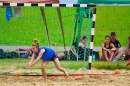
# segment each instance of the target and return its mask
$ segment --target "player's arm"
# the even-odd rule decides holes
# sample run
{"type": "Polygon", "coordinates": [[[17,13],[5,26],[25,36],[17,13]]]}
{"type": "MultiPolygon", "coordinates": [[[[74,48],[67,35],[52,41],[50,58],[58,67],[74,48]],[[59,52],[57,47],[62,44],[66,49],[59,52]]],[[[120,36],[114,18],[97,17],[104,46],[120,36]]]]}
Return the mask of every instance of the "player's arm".
{"type": "Polygon", "coordinates": [[[104,43],[102,43],[102,48],[103,50],[107,51],[109,50],[104,47],[104,43]]]}
{"type": "Polygon", "coordinates": [[[111,51],[115,51],[116,50],[115,46],[111,43],[112,48],[111,51]]]}
{"type": "Polygon", "coordinates": [[[43,54],[45,51],[45,49],[42,49],[39,53],[38,57],[37,58],[30,66],[30,67],[37,63],[41,58],[43,54]]]}
{"type": "Polygon", "coordinates": [[[33,53],[31,58],[30,63],[32,63],[35,57],[35,53],[33,53]]]}
{"type": "Polygon", "coordinates": [[[33,53],[31,59],[26,66],[27,67],[31,64],[32,64],[33,61],[35,57],[35,53],[33,53]]]}

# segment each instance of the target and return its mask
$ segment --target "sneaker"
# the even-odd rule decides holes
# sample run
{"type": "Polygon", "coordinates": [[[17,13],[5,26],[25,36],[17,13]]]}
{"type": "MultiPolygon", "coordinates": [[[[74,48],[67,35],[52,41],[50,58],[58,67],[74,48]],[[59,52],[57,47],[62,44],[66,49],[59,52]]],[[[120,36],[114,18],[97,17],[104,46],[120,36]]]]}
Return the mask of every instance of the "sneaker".
{"type": "Polygon", "coordinates": [[[117,60],[116,56],[115,58],[113,58],[112,62],[116,62],[117,60]]]}
{"type": "Polygon", "coordinates": [[[120,60],[124,60],[124,57],[121,57],[120,60]]]}

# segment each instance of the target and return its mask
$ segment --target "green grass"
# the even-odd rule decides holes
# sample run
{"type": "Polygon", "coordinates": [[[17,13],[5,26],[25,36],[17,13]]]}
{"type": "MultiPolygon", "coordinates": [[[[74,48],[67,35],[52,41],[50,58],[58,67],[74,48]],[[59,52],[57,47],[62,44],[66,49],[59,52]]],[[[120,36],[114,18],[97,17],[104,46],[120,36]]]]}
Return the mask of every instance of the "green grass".
{"type": "Polygon", "coordinates": [[[113,62],[100,61],[96,61],[92,63],[92,67],[99,69],[105,69],[110,70],[114,70],[118,68],[119,69],[123,69],[130,70],[130,67],[126,67],[125,64],[126,66],[127,61],[119,61],[112,63],[113,62]],[[119,65],[118,66],[118,64],[119,64],[119,65]]]}
{"type": "MultiPolygon", "coordinates": [[[[0,8],[0,45],[15,45],[13,46],[20,45],[31,45],[34,39],[36,38],[40,40],[40,45],[46,45],[48,44],[46,34],[45,26],[44,26],[41,14],[40,9],[36,7],[30,8],[32,7],[24,7],[22,8],[23,12],[23,16],[22,16],[19,18],[12,18],[11,21],[7,22],[6,23],[5,16],[5,8],[0,8]]],[[[104,42],[104,38],[106,35],[110,35],[110,32],[115,31],[117,34],[117,38],[121,43],[122,46],[126,46],[127,44],[127,39],[129,35],[130,31],[129,28],[130,30],[130,13],[129,8],[130,10],[130,6],[124,6],[126,7],[120,6],[122,7],[113,6],[115,7],[97,7],[96,29],[95,33],[94,46],[101,46],[102,42],[104,42]]],[[[57,12],[55,8],[45,8],[46,15],[49,32],[50,41],[53,42],[57,42],[59,46],[63,46],[63,42],[62,35],[58,18],[57,12]]],[[[70,46],[72,41],[73,35],[74,20],[76,9],[74,8],[63,8],[61,10],[62,12],[62,16],[64,16],[63,21],[64,30],[65,34],[66,45],[69,46],[70,46]]],[[[86,35],[87,19],[84,19],[83,25],[82,28],[82,35],[86,35]]]]}
{"type": "MultiPolygon", "coordinates": [[[[3,69],[4,67],[4,69],[13,67],[17,69],[26,69],[26,65],[29,61],[29,59],[21,58],[17,58],[19,59],[0,59],[0,66],[1,64],[0,68],[3,69]]],[[[84,63],[80,61],[75,63],[75,61],[60,61],[62,67],[63,65],[64,68],[71,69],[77,69],[82,68],[83,64],[84,63]]],[[[41,61],[43,60],[40,60],[36,65],[31,68],[32,69],[41,69],[41,61]]],[[[51,69],[55,68],[55,66],[53,62],[49,62],[48,66],[47,64],[47,69],[51,69]]],[[[88,64],[84,65],[87,66],[87,65],[88,64]]]]}
{"type": "MultiPolygon", "coordinates": [[[[11,69],[12,67],[16,69],[26,69],[26,65],[29,61],[29,59],[19,58],[17,59],[0,59],[0,70],[5,69],[11,69]]],[[[127,67],[124,65],[128,62],[126,61],[118,61],[114,63],[110,62],[102,61],[94,61],[92,64],[92,68],[101,69],[113,70],[117,69],[117,65],[119,64],[118,69],[123,69],[130,70],[130,66],[128,67],[127,67]]],[[[81,61],[76,62],[78,61],[60,61],[62,67],[66,68],[67,69],[73,69],[75,70],[83,67],[83,62],[81,61]]],[[[41,59],[37,64],[30,68],[33,69],[41,69],[41,59]]],[[[52,62],[51,62],[47,65],[47,69],[54,69],[55,67],[54,63],[52,62]]],[[[86,69],[88,67],[87,65],[87,61],[85,64],[86,69]]]]}
{"type": "MultiPolygon", "coordinates": [[[[32,40],[36,38],[40,40],[40,44],[43,45],[47,45],[48,43],[46,33],[46,29],[44,25],[41,13],[39,8],[37,7],[32,7],[34,8],[28,7],[23,7],[23,16],[22,16],[19,18],[12,18],[11,21],[7,22],[5,20],[5,9],[3,8],[0,9],[1,16],[0,31],[1,32],[0,35],[1,36],[0,40],[0,44],[3,45],[32,45],[32,40]]],[[[63,46],[63,41],[62,34],[59,21],[58,19],[58,15],[56,9],[57,8],[45,8],[47,23],[48,28],[49,32],[50,41],[52,42],[56,42],[61,46],[63,46]]],[[[74,21],[76,10],[76,8],[67,8],[69,9],[62,8],[61,11],[63,18],[62,17],[63,21],[65,35],[66,45],[70,46],[71,42],[72,42],[73,32],[74,21]],[[67,9],[67,13],[66,11],[67,9]]],[[[85,29],[87,28],[84,28],[82,32],[82,33],[86,34],[85,29]]],[[[86,27],[85,23],[83,26],[84,27],[86,27]]]]}
{"type": "Polygon", "coordinates": [[[130,37],[130,24],[129,26],[130,20],[129,21],[130,16],[130,12],[128,11],[130,8],[130,6],[126,7],[98,7],[97,10],[97,18],[96,25],[95,38],[94,45],[97,46],[101,46],[102,42],[104,42],[105,37],[106,35],[110,35],[110,32],[115,31],[117,35],[117,39],[120,41],[122,46],[126,46],[128,44],[127,41],[129,35],[130,37]]]}

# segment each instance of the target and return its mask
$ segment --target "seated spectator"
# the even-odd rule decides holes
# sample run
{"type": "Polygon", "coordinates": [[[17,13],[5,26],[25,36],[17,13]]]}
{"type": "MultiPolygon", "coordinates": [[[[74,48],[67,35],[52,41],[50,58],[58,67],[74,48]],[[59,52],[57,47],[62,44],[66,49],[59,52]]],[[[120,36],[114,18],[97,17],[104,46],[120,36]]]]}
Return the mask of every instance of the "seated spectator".
{"type": "Polygon", "coordinates": [[[20,54],[25,53],[27,57],[31,56],[32,54],[33,53],[31,48],[23,49],[24,48],[20,48],[16,50],[16,51],[20,57],[20,54]]]}
{"type": "Polygon", "coordinates": [[[87,57],[85,59],[88,60],[89,52],[91,50],[88,48],[87,37],[86,36],[82,36],[80,37],[80,41],[78,45],[76,41],[74,45],[75,46],[76,51],[78,53],[78,58],[79,58],[79,60],[84,60],[84,56],[87,57]],[[86,52],[86,56],[84,55],[85,53],[86,52]],[[85,50],[86,50],[86,51],[85,50]]]}
{"type": "Polygon", "coordinates": [[[114,53],[114,57],[118,55],[119,53],[119,49],[121,46],[120,42],[116,39],[116,33],[115,32],[111,32],[111,38],[110,36],[111,40],[110,38],[111,41],[109,42],[113,43],[114,47],[115,45],[116,51],[114,53]]]}
{"type": "MultiPolygon", "coordinates": [[[[128,46],[121,51],[116,57],[116,58],[113,59],[113,62],[116,62],[117,60],[118,59],[124,55],[125,55],[126,60],[127,59],[130,59],[130,37],[128,37],[128,46]]],[[[130,65],[130,64],[129,63],[129,65],[130,65]]]]}
{"type": "MultiPolygon", "coordinates": [[[[79,58],[79,60],[83,60],[84,58],[83,57],[84,57],[84,51],[86,46],[87,46],[87,42],[86,42],[86,36],[81,36],[79,44],[77,43],[77,39],[75,43],[74,42],[72,47],[73,51],[69,50],[69,51],[65,51],[57,54],[58,55],[58,57],[70,56],[71,53],[75,54],[73,56],[76,56],[73,58],[74,61],[77,58],[77,55],[78,55],[79,58]],[[78,47],[78,51],[77,51],[77,47],[78,47]],[[72,52],[70,53],[70,52],[72,52]],[[77,46],[78,45],[78,46],[77,46]],[[77,54],[78,53],[78,54],[77,54]]],[[[55,52],[57,53],[57,44],[56,43],[53,43],[55,52]]],[[[72,57],[71,60],[72,60],[72,57]]]]}
{"type": "Polygon", "coordinates": [[[113,43],[110,43],[110,36],[106,36],[105,38],[106,42],[104,43],[102,43],[102,50],[103,54],[102,55],[101,60],[104,60],[109,62],[112,61],[114,54],[115,49],[116,51],[115,45],[114,47],[113,43]]]}

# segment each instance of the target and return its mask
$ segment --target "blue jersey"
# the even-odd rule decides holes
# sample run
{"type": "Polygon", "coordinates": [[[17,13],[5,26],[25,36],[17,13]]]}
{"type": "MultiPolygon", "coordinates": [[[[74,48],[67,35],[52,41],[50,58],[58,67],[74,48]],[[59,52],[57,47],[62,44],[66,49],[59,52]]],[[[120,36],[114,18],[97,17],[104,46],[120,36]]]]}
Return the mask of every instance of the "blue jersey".
{"type": "MultiPolygon", "coordinates": [[[[41,47],[38,49],[38,53],[43,49],[45,49],[45,51],[42,56],[41,59],[48,61],[53,60],[56,58],[57,58],[57,56],[55,52],[53,52],[55,51],[50,48],[45,47],[41,47]]],[[[37,53],[36,56],[38,56],[37,53]]]]}

